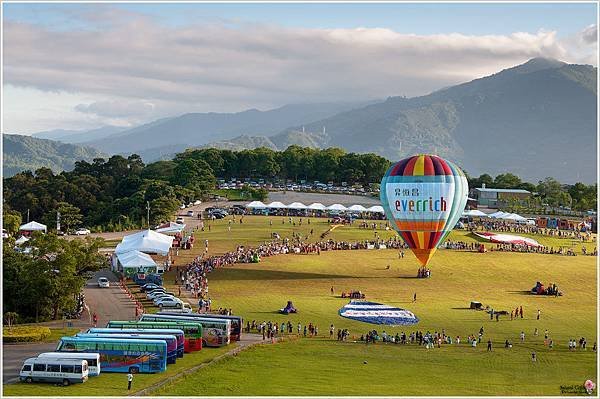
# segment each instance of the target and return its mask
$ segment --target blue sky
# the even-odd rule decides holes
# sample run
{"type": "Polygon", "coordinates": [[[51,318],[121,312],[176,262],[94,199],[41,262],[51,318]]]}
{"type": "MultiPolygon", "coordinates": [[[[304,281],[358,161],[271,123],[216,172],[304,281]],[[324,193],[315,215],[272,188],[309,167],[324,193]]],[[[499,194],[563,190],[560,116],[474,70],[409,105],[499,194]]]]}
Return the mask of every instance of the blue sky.
{"type": "Polygon", "coordinates": [[[339,101],[359,101],[401,95],[410,97],[427,94],[438,89],[492,74],[537,57],[555,58],[570,63],[598,64],[597,5],[593,3],[326,3],[257,3],[253,4],[161,3],[2,3],[4,28],[4,89],[3,120],[6,131],[28,134],[48,129],[90,129],[105,125],[130,126],[188,112],[233,112],[252,108],[269,109],[291,103],[339,101]]]}
{"type": "MultiPolygon", "coordinates": [[[[431,34],[456,32],[470,35],[493,34],[505,34],[515,32],[534,32],[541,29],[558,31],[562,35],[574,34],[582,27],[596,22],[597,3],[549,3],[543,4],[527,3],[485,4],[451,3],[341,4],[322,3],[318,4],[297,3],[293,4],[270,3],[242,4],[211,3],[149,4],[126,4],[112,3],[113,7],[159,17],[164,24],[183,25],[200,20],[216,20],[220,19],[245,22],[273,23],[289,27],[322,28],[386,27],[402,33],[431,34]]],[[[81,25],[81,21],[72,20],[64,12],[87,9],[90,5],[74,4],[40,4],[10,3],[4,5],[5,19],[29,22],[63,29],[81,25]]]]}

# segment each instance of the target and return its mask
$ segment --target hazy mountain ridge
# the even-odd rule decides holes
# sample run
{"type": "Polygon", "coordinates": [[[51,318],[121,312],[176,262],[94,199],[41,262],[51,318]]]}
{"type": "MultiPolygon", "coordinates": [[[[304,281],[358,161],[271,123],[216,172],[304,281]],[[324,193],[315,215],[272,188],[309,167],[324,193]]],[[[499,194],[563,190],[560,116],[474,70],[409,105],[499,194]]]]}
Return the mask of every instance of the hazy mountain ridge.
{"type": "Polygon", "coordinates": [[[48,167],[57,173],[66,170],[71,170],[74,166],[75,162],[81,160],[91,161],[95,158],[101,157],[107,159],[106,155],[93,148],[70,144],[28,136],[9,134],[3,134],[3,173],[4,177],[9,177],[21,171],[26,170],[34,171],[41,167],[48,167]]]}
{"type": "Polygon", "coordinates": [[[235,113],[190,113],[157,121],[98,140],[84,143],[109,153],[139,153],[162,146],[184,145],[188,147],[197,147],[212,143],[229,140],[233,137],[268,136],[276,134],[289,126],[297,124],[306,123],[325,118],[346,110],[363,106],[369,102],[338,102],[334,103],[294,104],[266,111],[261,111],[253,109],[235,113]]]}

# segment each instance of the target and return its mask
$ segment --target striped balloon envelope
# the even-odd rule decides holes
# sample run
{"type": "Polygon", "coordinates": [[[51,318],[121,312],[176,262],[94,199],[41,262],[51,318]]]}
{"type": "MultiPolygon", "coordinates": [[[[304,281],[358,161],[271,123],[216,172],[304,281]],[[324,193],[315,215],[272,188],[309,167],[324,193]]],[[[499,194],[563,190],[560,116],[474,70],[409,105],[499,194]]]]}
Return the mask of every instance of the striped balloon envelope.
{"type": "Polygon", "coordinates": [[[381,181],[380,198],[387,217],[392,225],[412,251],[423,266],[427,265],[439,245],[446,237],[457,223],[466,205],[468,192],[468,183],[465,175],[456,165],[435,155],[428,155],[420,154],[401,160],[390,167],[381,181]]]}

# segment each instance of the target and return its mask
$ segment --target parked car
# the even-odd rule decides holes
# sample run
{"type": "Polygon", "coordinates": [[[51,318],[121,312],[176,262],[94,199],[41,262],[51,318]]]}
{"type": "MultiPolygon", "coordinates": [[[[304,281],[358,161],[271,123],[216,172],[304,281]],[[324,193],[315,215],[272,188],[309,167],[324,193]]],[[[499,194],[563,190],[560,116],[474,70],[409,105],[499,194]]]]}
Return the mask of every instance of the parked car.
{"type": "Polygon", "coordinates": [[[109,280],[105,277],[100,277],[98,280],[98,284],[99,288],[109,288],[110,286],[109,280]]]}
{"type": "Polygon", "coordinates": [[[9,237],[8,233],[6,229],[2,229],[2,238],[6,239],[7,238],[9,237]]]}
{"type": "Polygon", "coordinates": [[[194,211],[192,210],[188,210],[187,212],[187,216],[189,217],[193,217],[194,215],[194,211]]]}
{"type": "Polygon", "coordinates": [[[180,224],[184,223],[184,218],[180,216],[176,218],[176,223],[180,224]]]}
{"type": "Polygon", "coordinates": [[[166,293],[162,295],[158,295],[152,298],[153,303],[156,305],[161,301],[165,299],[172,298],[176,298],[175,295],[168,293],[166,293]]]}
{"type": "Polygon", "coordinates": [[[164,290],[165,289],[161,286],[153,283],[147,283],[143,285],[140,288],[142,292],[150,292],[155,289],[159,289],[159,288],[164,290]]]}
{"type": "Polygon", "coordinates": [[[174,298],[170,299],[165,299],[157,304],[161,309],[166,308],[183,308],[183,301],[177,298],[174,298]]]}
{"type": "Polygon", "coordinates": [[[164,297],[161,297],[153,301],[154,305],[160,307],[161,304],[166,302],[168,303],[173,302],[177,302],[182,303],[182,301],[178,298],[174,296],[168,296],[164,297]]]}
{"type": "Polygon", "coordinates": [[[91,233],[89,229],[83,228],[79,228],[81,229],[76,230],[74,234],[79,236],[80,235],[89,235],[91,233]]]}
{"type": "Polygon", "coordinates": [[[147,298],[151,300],[153,300],[161,296],[169,295],[174,296],[174,295],[163,290],[155,290],[147,294],[147,298]]]}

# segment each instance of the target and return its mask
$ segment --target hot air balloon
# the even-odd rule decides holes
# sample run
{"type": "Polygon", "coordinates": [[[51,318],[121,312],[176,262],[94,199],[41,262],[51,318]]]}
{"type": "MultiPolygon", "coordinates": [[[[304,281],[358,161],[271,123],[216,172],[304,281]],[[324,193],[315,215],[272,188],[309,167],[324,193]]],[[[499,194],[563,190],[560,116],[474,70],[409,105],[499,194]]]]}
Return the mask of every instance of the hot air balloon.
{"type": "Polygon", "coordinates": [[[422,266],[426,266],[441,242],[446,238],[458,221],[466,205],[468,190],[468,183],[465,175],[456,165],[435,155],[416,155],[397,162],[388,169],[381,182],[380,197],[385,213],[391,224],[416,256],[422,266]]]}

